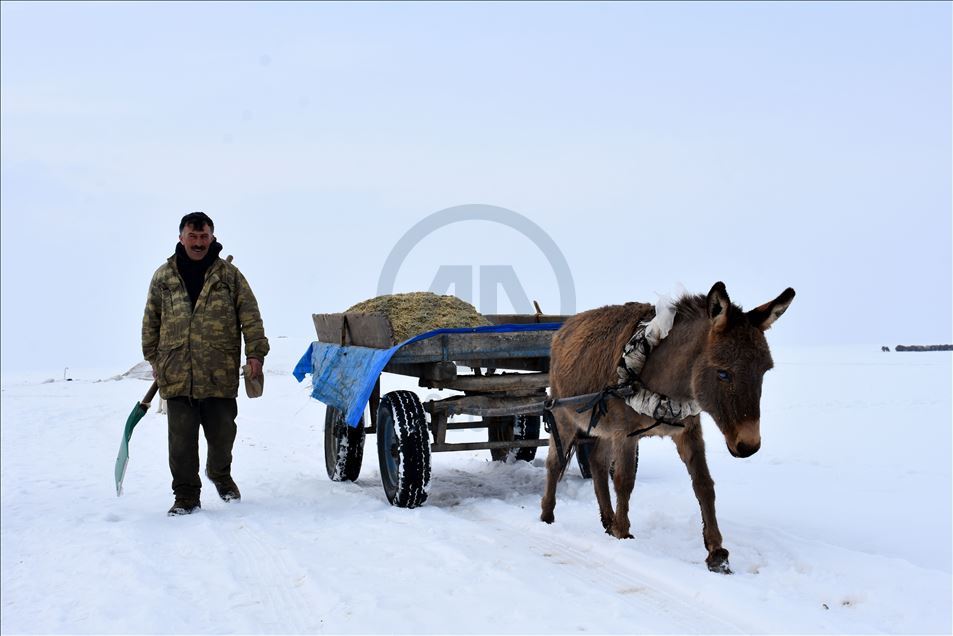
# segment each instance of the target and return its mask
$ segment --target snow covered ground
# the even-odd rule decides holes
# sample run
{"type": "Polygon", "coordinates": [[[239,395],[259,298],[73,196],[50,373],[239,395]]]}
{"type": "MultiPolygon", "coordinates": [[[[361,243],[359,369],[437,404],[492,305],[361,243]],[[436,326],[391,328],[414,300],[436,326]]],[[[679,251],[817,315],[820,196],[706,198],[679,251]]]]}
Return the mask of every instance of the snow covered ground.
{"type": "MultiPolygon", "coordinates": [[[[706,423],[709,462],[717,485],[718,515],[735,574],[723,577],[705,570],[700,518],[686,472],[669,440],[644,440],[632,514],[634,540],[618,541],[602,532],[591,487],[572,467],[560,486],[554,526],[538,522],[545,449],[532,464],[491,463],[488,451],[435,454],[430,500],[417,510],[389,507],[380,485],[374,438],[369,436],[362,475],[356,483],[330,483],[325,474],[322,443],[324,409],[288,373],[308,343],[303,339],[275,338],[263,399],[241,399],[234,474],[245,498],[238,505],[221,503],[207,483],[200,514],[173,519],[164,514],[171,502],[163,416],[150,411],[135,431],[123,497],[114,496],[113,467],[125,418],[149,385],[143,380],[105,380],[126,369],[70,370],[71,383],[54,370],[45,376],[4,376],[2,383],[2,633],[513,633],[951,633],[951,519],[951,353],[881,353],[879,347],[778,349],[764,388],[761,452],[746,460],[731,458],[714,424],[706,423]]],[[[385,375],[384,390],[414,386],[405,379],[385,375]]]]}

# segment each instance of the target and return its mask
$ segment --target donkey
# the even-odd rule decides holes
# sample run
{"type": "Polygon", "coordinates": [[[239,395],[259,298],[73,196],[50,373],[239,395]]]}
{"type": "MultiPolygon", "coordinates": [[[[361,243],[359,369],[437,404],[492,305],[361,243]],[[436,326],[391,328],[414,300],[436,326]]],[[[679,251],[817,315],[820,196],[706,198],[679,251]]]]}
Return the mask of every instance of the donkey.
{"type": "MultiPolygon", "coordinates": [[[[760,404],[763,376],[773,365],[764,332],[785,312],[796,294],[790,287],[773,300],[747,312],[731,303],[724,284],[718,281],[706,295],[683,296],[675,304],[675,318],[670,332],[650,353],[641,372],[640,382],[648,389],[676,400],[693,401],[714,419],[733,457],[749,457],[760,449],[760,404]]],[[[633,410],[621,399],[608,397],[605,414],[590,433],[593,438],[589,459],[594,489],[604,530],[617,538],[630,538],[629,501],[634,488],[638,458],[638,438],[644,435],[673,437],[680,459],[686,464],[701,511],[707,566],[713,572],[731,573],[715,514],[714,484],[707,465],[699,415],[692,415],[675,424],[659,424],[649,432],[639,433],[657,422],[633,410]],[[610,467],[616,495],[616,510],[612,508],[608,483],[610,467]]],[[[553,399],[595,393],[618,383],[617,368],[624,347],[639,325],[655,317],[655,308],[649,304],[629,303],[586,311],[568,319],[553,338],[549,373],[553,399]]],[[[566,449],[587,434],[590,423],[590,413],[578,413],[573,406],[553,408],[558,436],[566,449]]],[[[550,438],[545,492],[541,502],[541,521],[554,522],[555,492],[567,458],[559,455],[555,434],[550,438]]]]}

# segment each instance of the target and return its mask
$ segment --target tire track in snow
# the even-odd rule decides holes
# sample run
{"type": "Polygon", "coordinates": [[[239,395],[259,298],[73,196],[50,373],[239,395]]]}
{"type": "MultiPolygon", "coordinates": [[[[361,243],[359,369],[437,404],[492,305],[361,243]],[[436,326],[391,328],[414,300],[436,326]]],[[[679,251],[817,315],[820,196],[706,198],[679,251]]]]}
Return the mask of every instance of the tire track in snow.
{"type": "Polygon", "coordinates": [[[469,506],[464,510],[454,511],[455,516],[484,528],[502,529],[511,540],[523,542],[527,553],[543,550],[543,556],[553,558],[555,563],[565,566],[572,571],[572,577],[603,589],[614,588],[616,594],[627,595],[627,604],[641,606],[654,617],[663,617],[676,633],[751,633],[758,630],[755,625],[742,624],[668,584],[618,559],[618,554],[610,554],[611,549],[598,546],[581,546],[559,537],[557,528],[536,523],[517,522],[490,515],[478,508],[469,506]]]}
{"type": "Polygon", "coordinates": [[[256,627],[270,633],[314,633],[323,627],[314,623],[315,608],[301,590],[306,578],[306,572],[297,573],[290,567],[279,549],[274,548],[264,541],[259,533],[246,518],[240,518],[231,533],[230,547],[237,553],[233,563],[238,573],[237,580],[249,583],[242,588],[249,590],[232,599],[232,610],[258,605],[263,616],[255,621],[256,627]],[[250,590],[265,591],[265,598],[252,597],[250,590]]]}

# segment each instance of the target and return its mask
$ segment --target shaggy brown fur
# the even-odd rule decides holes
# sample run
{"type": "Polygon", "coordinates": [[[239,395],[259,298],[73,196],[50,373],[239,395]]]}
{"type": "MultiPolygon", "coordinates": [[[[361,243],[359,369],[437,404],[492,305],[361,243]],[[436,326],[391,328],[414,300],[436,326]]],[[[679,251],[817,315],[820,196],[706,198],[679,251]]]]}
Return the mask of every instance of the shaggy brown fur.
{"type": "MultiPolygon", "coordinates": [[[[716,283],[707,296],[688,296],[678,300],[673,328],[648,357],[640,378],[649,389],[679,400],[697,400],[721,430],[731,455],[745,458],[760,449],[760,402],[763,374],[773,366],[764,333],[792,302],[795,292],[790,287],[775,299],[746,313],[731,303],[723,283],[716,283]]],[[[616,370],[623,348],[640,323],[654,318],[654,307],[640,302],[585,311],[567,320],[553,339],[550,372],[552,397],[559,398],[597,392],[618,382],[616,370]]],[[[589,459],[601,520],[606,532],[620,538],[631,538],[628,510],[636,475],[638,439],[627,434],[655,423],[651,418],[637,414],[620,399],[608,399],[608,412],[592,432],[596,438],[589,459]],[[609,467],[614,464],[613,481],[617,505],[613,511],[608,484],[609,467]]],[[[702,512],[704,542],[708,552],[706,562],[710,570],[728,573],[728,552],[723,548],[714,508],[714,485],[706,463],[700,418],[686,418],[684,428],[663,425],[643,435],[671,436],[688,471],[702,512]]],[[[562,469],[554,437],[550,438],[546,491],[541,502],[543,522],[553,523],[556,486],[562,469]]],[[[553,410],[560,438],[568,442],[588,429],[589,413],[577,414],[572,406],[553,410]]]]}

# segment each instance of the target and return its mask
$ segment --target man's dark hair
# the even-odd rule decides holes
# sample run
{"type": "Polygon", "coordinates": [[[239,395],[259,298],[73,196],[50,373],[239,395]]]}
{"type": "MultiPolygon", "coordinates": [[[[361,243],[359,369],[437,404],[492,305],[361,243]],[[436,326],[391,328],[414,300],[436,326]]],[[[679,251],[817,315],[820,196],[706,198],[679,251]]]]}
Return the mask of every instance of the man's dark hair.
{"type": "Polygon", "coordinates": [[[196,230],[201,230],[206,224],[213,233],[214,231],[214,224],[211,218],[207,216],[204,212],[193,212],[184,216],[181,221],[179,227],[180,235],[185,226],[187,225],[196,230]]]}

